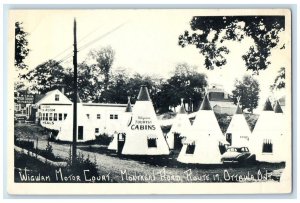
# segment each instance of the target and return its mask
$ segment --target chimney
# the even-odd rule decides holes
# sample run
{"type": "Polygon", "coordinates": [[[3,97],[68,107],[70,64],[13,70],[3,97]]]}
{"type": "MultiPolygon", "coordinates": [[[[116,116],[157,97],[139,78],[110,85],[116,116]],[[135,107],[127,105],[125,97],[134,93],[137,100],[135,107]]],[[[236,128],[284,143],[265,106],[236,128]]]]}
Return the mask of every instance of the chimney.
{"type": "Polygon", "coordinates": [[[65,94],[65,88],[63,86],[61,89],[62,94],[65,94]]]}

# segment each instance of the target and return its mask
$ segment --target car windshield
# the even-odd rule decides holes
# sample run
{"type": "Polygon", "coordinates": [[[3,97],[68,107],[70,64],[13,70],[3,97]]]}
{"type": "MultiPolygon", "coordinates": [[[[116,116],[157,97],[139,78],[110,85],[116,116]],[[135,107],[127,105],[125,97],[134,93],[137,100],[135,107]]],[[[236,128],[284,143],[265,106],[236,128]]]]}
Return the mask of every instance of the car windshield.
{"type": "Polygon", "coordinates": [[[247,147],[241,147],[243,148],[239,148],[238,151],[239,152],[249,152],[249,151],[247,147]]]}
{"type": "Polygon", "coordinates": [[[237,148],[231,147],[230,149],[229,147],[227,151],[232,152],[249,152],[249,149],[246,147],[237,148]]]}

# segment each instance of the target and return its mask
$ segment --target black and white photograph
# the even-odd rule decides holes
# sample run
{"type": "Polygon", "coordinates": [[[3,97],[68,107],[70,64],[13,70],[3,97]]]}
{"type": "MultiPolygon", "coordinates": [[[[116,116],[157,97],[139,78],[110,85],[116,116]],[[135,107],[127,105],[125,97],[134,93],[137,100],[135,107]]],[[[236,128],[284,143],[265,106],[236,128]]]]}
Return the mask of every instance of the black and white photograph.
{"type": "Polygon", "coordinates": [[[215,194],[290,193],[292,186],[292,148],[291,11],[287,9],[96,9],[59,10],[49,9],[24,10],[9,10],[9,98],[8,189],[11,194],[201,194],[215,194]]]}

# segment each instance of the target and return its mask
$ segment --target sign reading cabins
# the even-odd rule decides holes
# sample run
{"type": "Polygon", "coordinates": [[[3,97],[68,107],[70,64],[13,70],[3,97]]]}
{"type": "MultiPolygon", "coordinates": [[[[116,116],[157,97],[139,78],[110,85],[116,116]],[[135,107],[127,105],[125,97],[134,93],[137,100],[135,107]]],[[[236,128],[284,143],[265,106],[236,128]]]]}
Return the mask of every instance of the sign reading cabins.
{"type": "Polygon", "coordinates": [[[151,117],[148,117],[138,116],[134,123],[134,124],[131,125],[131,130],[155,130],[156,128],[154,124],[153,124],[151,119],[149,118],[151,117]]]}

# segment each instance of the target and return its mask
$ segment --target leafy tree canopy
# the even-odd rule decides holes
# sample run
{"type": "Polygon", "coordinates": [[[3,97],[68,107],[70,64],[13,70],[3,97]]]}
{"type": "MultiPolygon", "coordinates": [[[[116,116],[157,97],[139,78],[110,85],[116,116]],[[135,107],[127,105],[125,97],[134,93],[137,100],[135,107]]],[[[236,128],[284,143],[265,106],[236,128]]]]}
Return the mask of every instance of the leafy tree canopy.
{"type": "Polygon", "coordinates": [[[34,69],[30,71],[26,74],[22,75],[22,78],[27,80],[32,84],[31,86],[31,90],[39,92],[43,94],[60,86],[64,80],[65,74],[63,67],[56,61],[54,60],[50,60],[46,62],[39,65],[34,69]]]}
{"type": "Polygon", "coordinates": [[[109,82],[111,71],[112,65],[114,61],[115,57],[115,52],[109,45],[108,47],[104,47],[99,50],[94,50],[90,52],[90,54],[91,58],[95,60],[95,62],[93,65],[95,70],[99,69],[98,74],[103,74],[104,76],[104,90],[108,90],[107,89],[109,82]]]}
{"type": "Polygon", "coordinates": [[[278,74],[275,79],[273,85],[271,85],[271,89],[272,91],[277,90],[284,88],[285,88],[285,68],[283,67],[282,66],[278,72],[278,74]]]}
{"type": "Polygon", "coordinates": [[[168,79],[161,87],[161,92],[159,92],[159,100],[162,107],[166,111],[169,106],[175,107],[180,104],[182,97],[185,103],[190,103],[190,98],[194,106],[194,110],[198,108],[203,98],[204,89],[207,85],[207,79],[206,75],[196,72],[195,68],[190,66],[185,63],[176,65],[173,76],[168,79]]]}
{"type": "Polygon", "coordinates": [[[228,40],[241,42],[245,37],[249,37],[253,39],[254,43],[247,52],[242,55],[242,57],[248,70],[252,70],[255,74],[259,72],[257,71],[266,69],[271,62],[267,59],[271,54],[271,50],[279,44],[279,32],[284,31],[285,25],[285,20],[284,16],[194,16],[190,22],[191,28],[194,32],[185,31],[182,35],[179,36],[179,45],[183,47],[190,45],[194,45],[205,58],[204,66],[208,69],[213,69],[216,67],[221,67],[227,63],[225,56],[230,50],[223,43],[228,40]]]}
{"type": "Polygon", "coordinates": [[[260,89],[258,81],[251,76],[247,76],[249,75],[243,77],[242,81],[238,80],[236,80],[235,85],[235,89],[232,91],[233,95],[234,103],[237,104],[237,98],[240,97],[240,101],[239,102],[243,110],[245,109],[251,112],[252,113],[254,109],[258,106],[259,95],[260,89]]]}
{"type": "Polygon", "coordinates": [[[28,42],[26,38],[28,35],[28,33],[24,31],[24,29],[21,22],[16,22],[15,25],[15,66],[20,69],[24,69],[28,67],[27,66],[24,62],[24,60],[27,56],[29,53],[28,42]]]}

